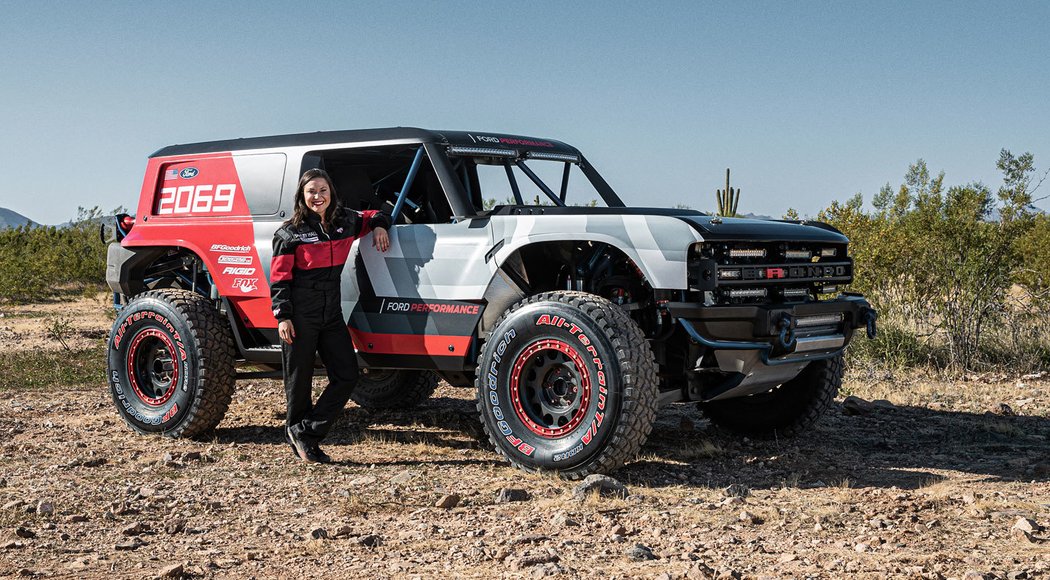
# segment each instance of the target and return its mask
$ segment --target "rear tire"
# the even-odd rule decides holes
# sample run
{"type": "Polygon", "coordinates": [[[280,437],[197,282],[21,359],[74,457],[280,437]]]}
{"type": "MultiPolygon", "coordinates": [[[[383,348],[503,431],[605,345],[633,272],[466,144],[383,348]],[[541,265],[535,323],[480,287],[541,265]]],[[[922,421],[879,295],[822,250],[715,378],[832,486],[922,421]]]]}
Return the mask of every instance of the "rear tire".
{"type": "Polygon", "coordinates": [[[843,359],[841,355],[830,359],[811,362],[793,379],[767,392],[749,396],[699,404],[702,413],[715,425],[730,432],[759,438],[794,437],[812,428],[830,406],[841,386],[843,374],[843,359]]]}
{"type": "Polygon", "coordinates": [[[172,437],[191,437],[207,433],[216,427],[229,407],[235,383],[234,346],[228,323],[205,297],[187,290],[160,289],[135,296],[119,313],[110,334],[108,354],[108,374],[111,395],[120,415],[131,428],[141,433],[158,433],[172,437]]]}
{"type": "Polygon", "coordinates": [[[385,370],[373,370],[361,374],[359,382],[350,397],[358,405],[367,409],[399,409],[417,406],[432,396],[440,379],[430,371],[385,370]]]}
{"type": "Polygon", "coordinates": [[[555,470],[562,476],[574,480],[591,474],[611,472],[636,456],[651,431],[657,407],[658,377],[653,354],[640,328],[621,308],[598,296],[581,292],[559,291],[534,295],[514,305],[498,320],[481,353],[477,375],[478,409],[486,433],[498,452],[516,466],[528,471],[555,470]]]}

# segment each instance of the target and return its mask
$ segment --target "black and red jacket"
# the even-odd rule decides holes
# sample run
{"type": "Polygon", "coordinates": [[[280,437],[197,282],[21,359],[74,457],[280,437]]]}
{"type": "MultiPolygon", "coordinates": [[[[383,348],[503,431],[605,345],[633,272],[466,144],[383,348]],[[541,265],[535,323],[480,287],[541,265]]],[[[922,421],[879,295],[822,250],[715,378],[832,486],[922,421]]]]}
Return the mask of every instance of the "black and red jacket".
{"type": "Polygon", "coordinates": [[[336,214],[330,227],[324,228],[317,214],[310,211],[301,227],[287,222],[276,231],[273,242],[273,254],[270,273],[273,314],[279,321],[292,318],[291,290],[293,286],[319,287],[330,284],[336,289],[353,241],[378,227],[389,229],[392,221],[386,214],[375,210],[357,211],[343,209],[336,214]]]}

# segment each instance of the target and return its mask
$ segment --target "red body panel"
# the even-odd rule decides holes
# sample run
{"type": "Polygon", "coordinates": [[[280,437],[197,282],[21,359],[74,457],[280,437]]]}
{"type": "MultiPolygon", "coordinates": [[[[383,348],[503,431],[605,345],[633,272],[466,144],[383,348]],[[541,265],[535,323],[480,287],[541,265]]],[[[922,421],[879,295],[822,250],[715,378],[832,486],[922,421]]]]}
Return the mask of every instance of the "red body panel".
{"type": "Polygon", "coordinates": [[[248,327],[275,328],[277,324],[269,308],[269,288],[255,244],[252,219],[232,157],[229,153],[197,155],[185,158],[153,158],[149,160],[141,193],[135,226],[121,244],[125,246],[162,246],[183,247],[195,253],[206,265],[221,295],[226,297],[248,327]]]}

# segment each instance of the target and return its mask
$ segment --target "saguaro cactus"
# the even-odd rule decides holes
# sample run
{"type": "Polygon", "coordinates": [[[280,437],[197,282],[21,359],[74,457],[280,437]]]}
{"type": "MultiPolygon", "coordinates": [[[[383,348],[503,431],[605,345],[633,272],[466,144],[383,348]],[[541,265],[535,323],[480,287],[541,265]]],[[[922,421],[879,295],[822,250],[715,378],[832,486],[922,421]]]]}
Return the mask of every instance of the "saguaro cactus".
{"type": "Polygon", "coordinates": [[[736,217],[740,193],[740,189],[734,189],[730,187],[730,168],[726,169],[726,186],[725,190],[715,190],[719,208],[718,215],[725,217],[736,217]]]}

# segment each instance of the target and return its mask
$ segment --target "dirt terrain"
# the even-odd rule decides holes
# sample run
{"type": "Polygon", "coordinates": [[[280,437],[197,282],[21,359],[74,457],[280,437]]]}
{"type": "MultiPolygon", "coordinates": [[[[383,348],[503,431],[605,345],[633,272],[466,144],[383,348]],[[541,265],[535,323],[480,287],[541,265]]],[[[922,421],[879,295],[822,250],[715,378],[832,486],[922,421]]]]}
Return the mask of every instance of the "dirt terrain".
{"type": "MultiPolygon", "coordinates": [[[[1029,578],[1050,577],[1050,376],[974,376],[952,381],[854,369],[838,402],[813,432],[796,440],[754,441],[720,434],[691,406],[664,410],[641,457],[612,476],[627,489],[618,493],[576,492],[577,483],[511,469],[480,443],[472,391],[443,386],[421,409],[372,413],[352,405],[325,448],[338,463],[327,467],[296,462],[282,437],[283,391],[278,381],[241,382],[226,419],[210,438],[193,441],[135,435],[118,418],[101,374],[91,385],[0,389],[0,576],[112,578],[192,577],[551,578],[1029,578]]],[[[105,299],[83,299],[71,305],[0,306],[0,351],[98,348],[110,322],[105,299]],[[66,346],[47,334],[47,327],[65,329],[66,346]]]]}

